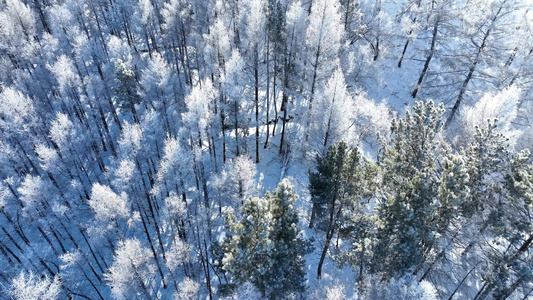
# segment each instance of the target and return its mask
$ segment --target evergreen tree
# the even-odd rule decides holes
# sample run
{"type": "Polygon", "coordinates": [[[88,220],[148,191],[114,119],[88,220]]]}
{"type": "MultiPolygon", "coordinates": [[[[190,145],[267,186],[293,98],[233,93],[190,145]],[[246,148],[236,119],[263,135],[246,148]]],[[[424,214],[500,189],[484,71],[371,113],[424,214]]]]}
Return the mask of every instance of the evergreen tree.
{"type": "Polygon", "coordinates": [[[229,213],[227,217],[227,225],[231,235],[225,240],[223,264],[226,270],[230,271],[236,281],[240,283],[249,282],[253,283],[263,295],[275,300],[296,292],[303,292],[305,288],[304,280],[305,274],[303,257],[310,249],[308,242],[299,237],[298,217],[293,205],[297,197],[292,186],[287,180],[283,180],[271,196],[268,192],[264,198],[250,198],[243,204],[241,220],[237,220],[234,214],[229,213]]]}
{"type": "Polygon", "coordinates": [[[115,63],[115,75],[116,85],[114,89],[115,96],[120,108],[126,111],[131,112],[133,119],[137,122],[139,121],[137,113],[135,106],[141,103],[141,97],[137,93],[137,85],[134,72],[128,68],[126,64],[119,59],[115,63]]]}
{"type": "Polygon", "coordinates": [[[476,292],[475,299],[483,299],[489,296],[500,299],[509,297],[522,283],[531,282],[532,278],[527,271],[527,258],[524,254],[529,250],[533,241],[531,233],[531,185],[530,181],[531,168],[528,164],[531,155],[528,150],[511,155],[508,145],[508,139],[499,132],[495,121],[490,123],[484,128],[477,128],[473,143],[464,151],[468,159],[471,195],[461,208],[461,212],[465,219],[461,226],[473,234],[465,236],[469,243],[464,253],[471,253],[473,249],[479,249],[476,256],[464,263],[472,265],[481,259],[482,264],[480,278],[484,283],[476,292]]]}
{"type": "Polygon", "coordinates": [[[332,239],[335,233],[339,234],[339,229],[346,231],[353,225],[348,221],[358,214],[362,214],[360,202],[366,193],[364,168],[363,161],[357,148],[349,149],[344,141],[337,144],[330,146],[325,156],[318,159],[316,172],[310,172],[309,177],[309,188],[313,205],[311,214],[310,227],[314,227],[316,222],[317,227],[326,232],[326,240],[319,263],[317,272],[317,276],[320,280],[322,267],[332,239]]]}
{"type": "Polygon", "coordinates": [[[272,217],[268,234],[273,246],[270,258],[272,261],[272,267],[267,272],[267,285],[272,299],[279,299],[294,292],[304,292],[306,288],[305,283],[305,262],[302,257],[311,250],[308,242],[302,239],[299,235],[298,222],[299,220],[298,215],[294,206],[298,196],[293,192],[293,187],[287,180],[283,180],[271,197],[267,192],[266,199],[271,204],[270,209],[270,213],[272,217]]]}
{"type": "Polygon", "coordinates": [[[380,196],[377,212],[379,218],[372,270],[383,272],[387,276],[391,276],[397,272],[402,272],[412,269],[422,262],[434,243],[435,215],[438,204],[438,180],[439,172],[438,168],[439,152],[443,146],[439,140],[441,129],[441,119],[443,111],[443,105],[437,106],[431,101],[425,102],[417,102],[411,111],[406,112],[405,119],[393,120],[391,128],[391,139],[388,143],[382,138],[382,150],[378,164],[380,165],[382,185],[379,192],[380,196]]]}
{"type": "Polygon", "coordinates": [[[495,197],[495,193],[501,190],[503,183],[501,179],[505,169],[509,166],[509,159],[510,155],[508,147],[507,138],[497,130],[497,126],[496,122],[492,121],[484,126],[476,126],[473,141],[467,148],[462,151],[466,159],[469,178],[468,185],[471,191],[470,197],[459,206],[462,214],[469,218],[490,207],[498,201],[495,197]]]}

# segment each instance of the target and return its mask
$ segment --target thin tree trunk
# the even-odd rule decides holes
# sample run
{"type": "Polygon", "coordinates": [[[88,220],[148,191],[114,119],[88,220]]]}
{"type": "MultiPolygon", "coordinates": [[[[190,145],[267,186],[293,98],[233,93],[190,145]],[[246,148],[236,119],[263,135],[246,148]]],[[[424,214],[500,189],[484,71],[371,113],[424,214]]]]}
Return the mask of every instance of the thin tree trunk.
{"type": "Polygon", "coordinates": [[[267,42],[266,67],[267,78],[266,85],[266,128],[267,126],[266,135],[266,140],[264,145],[264,149],[266,149],[268,145],[270,133],[270,126],[269,128],[270,120],[269,121],[270,113],[270,98],[269,100],[270,94],[270,76],[269,63],[270,55],[269,57],[270,47],[269,38],[267,38],[267,42]]]}
{"type": "MultiPolygon", "coordinates": [[[[254,48],[254,64],[255,98],[255,118],[256,128],[255,133],[256,139],[256,163],[260,163],[259,152],[259,130],[260,126],[259,121],[259,88],[258,61],[259,59],[258,54],[257,43],[254,48]]],[[[268,124],[268,119],[267,122],[268,124]]]]}
{"type": "Polygon", "coordinates": [[[374,50],[374,54],[373,61],[377,61],[378,57],[379,59],[379,53],[380,41],[379,34],[376,38],[376,44],[377,45],[373,46],[374,50]]]}
{"type": "MultiPolygon", "coordinates": [[[[409,44],[410,42],[409,38],[408,37],[403,48],[403,50],[400,58],[398,64],[398,68],[401,68],[403,60],[409,44]]],[[[412,34],[412,30],[410,30],[408,34],[408,36],[409,36],[412,34]]],[[[415,19],[416,21],[416,18],[415,19]]]]}
{"type": "Polygon", "coordinates": [[[308,227],[310,228],[314,228],[314,225],[316,217],[316,205],[314,204],[312,205],[310,221],[308,227]]]}
{"type": "Polygon", "coordinates": [[[350,8],[351,0],[347,0],[346,3],[346,7],[344,19],[344,29],[347,30],[348,30],[348,21],[350,12],[350,8]]]}
{"type": "Polygon", "coordinates": [[[280,145],[280,154],[283,154],[285,149],[284,148],[285,133],[287,118],[287,104],[288,98],[284,90],[282,93],[282,106],[284,114],[283,115],[282,125],[282,129],[280,145]]]}
{"type": "Polygon", "coordinates": [[[274,60],[274,69],[273,88],[273,97],[274,117],[274,123],[272,131],[272,136],[274,137],[276,134],[276,130],[278,119],[277,101],[276,83],[277,75],[276,71],[277,67],[277,57],[275,57],[274,60]]]}
{"type": "Polygon", "coordinates": [[[521,276],[508,288],[506,293],[502,296],[502,299],[506,299],[510,297],[518,287],[519,286],[523,283],[524,279],[523,276],[521,276]]]}
{"type": "Polygon", "coordinates": [[[430,63],[434,54],[437,36],[438,34],[438,28],[440,20],[438,18],[435,22],[433,30],[432,40],[431,45],[430,52],[426,60],[422,71],[419,77],[417,85],[411,95],[415,99],[420,88],[427,71],[430,63]]]}
{"type": "Polygon", "coordinates": [[[305,143],[307,143],[309,138],[309,136],[310,116],[312,111],[312,106],[314,98],[317,74],[318,70],[318,66],[320,54],[320,44],[319,44],[315,57],[315,62],[314,66],[313,73],[311,88],[311,93],[309,101],[309,107],[308,114],[305,131],[306,131],[305,138],[305,143]]]}
{"type": "Polygon", "coordinates": [[[491,20],[486,32],[483,37],[481,45],[479,46],[473,62],[465,79],[460,89],[459,94],[450,114],[445,123],[445,127],[448,127],[453,120],[458,110],[464,96],[467,87],[476,69],[477,65],[481,59],[482,53],[486,45],[487,40],[490,35],[492,27],[499,15],[503,7],[504,1],[498,10],[491,20]]]}
{"type": "Polygon", "coordinates": [[[454,290],[448,299],[448,300],[452,300],[453,297],[469,275],[475,270],[478,264],[476,264],[463,278],[461,281],[454,290]]]}
{"type": "Polygon", "coordinates": [[[235,130],[236,151],[236,155],[238,156],[240,155],[240,151],[238,133],[238,114],[239,110],[237,101],[235,99],[234,102],[234,106],[235,118],[234,122],[235,130]]]}
{"type": "Polygon", "coordinates": [[[331,109],[330,114],[328,120],[325,137],[323,146],[326,147],[330,133],[331,126],[331,122],[333,117],[333,109],[335,100],[336,92],[336,85],[335,87],[333,97],[331,105],[331,109]]]}
{"type": "Polygon", "coordinates": [[[327,253],[329,249],[330,244],[335,231],[335,221],[336,223],[335,216],[335,205],[336,197],[335,195],[332,199],[330,210],[329,220],[328,227],[326,234],[326,240],[320,259],[317,270],[317,279],[321,280],[322,270],[323,264],[327,253]]]}
{"type": "Polygon", "coordinates": [[[139,205],[138,204],[138,208],[141,213],[141,219],[146,236],[153,254],[154,258],[156,262],[157,268],[161,277],[163,285],[163,289],[167,287],[165,279],[159,260],[158,255],[156,251],[149,233],[148,228],[146,224],[146,217],[147,219],[146,213],[144,213],[145,217],[143,217],[143,211],[139,205]]]}
{"type": "MultiPolygon", "coordinates": [[[[398,64],[398,68],[401,68],[403,60],[409,44],[410,43],[409,36],[412,34],[413,30],[411,29],[408,34],[408,37],[405,44],[400,58],[398,64]]],[[[419,8],[421,3],[421,0],[417,1],[417,8],[419,8]]],[[[415,23],[417,19],[418,16],[415,16],[412,20],[413,23],[415,23]]]]}

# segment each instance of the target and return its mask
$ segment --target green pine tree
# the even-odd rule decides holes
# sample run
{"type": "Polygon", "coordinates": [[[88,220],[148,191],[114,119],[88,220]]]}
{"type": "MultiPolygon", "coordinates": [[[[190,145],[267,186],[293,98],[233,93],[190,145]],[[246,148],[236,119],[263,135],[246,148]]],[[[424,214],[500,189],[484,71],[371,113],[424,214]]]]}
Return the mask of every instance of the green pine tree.
{"type": "Polygon", "coordinates": [[[499,190],[501,190],[503,182],[500,180],[486,180],[494,177],[493,174],[503,174],[505,169],[509,167],[509,160],[510,154],[508,148],[507,138],[497,131],[497,126],[495,121],[490,121],[486,128],[476,128],[473,143],[461,152],[466,158],[469,180],[468,184],[471,190],[471,197],[461,205],[461,212],[465,217],[469,218],[482,211],[496,201],[494,197],[499,190]]]}
{"type": "Polygon", "coordinates": [[[129,69],[123,61],[117,60],[115,63],[115,77],[116,85],[113,90],[118,104],[120,108],[131,112],[133,117],[136,122],[138,122],[138,118],[136,110],[135,105],[141,103],[141,98],[137,92],[135,75],[133,71],[129,69]]]}
{"type": "MultiPolygon", "coordinates": [[[[352,234],[356,227],[360,229],[362,212],[361,199],[368,193],[365,178],[370,163],[363,160],[357,148],[349,149],[345,142],[341,142],[336,145],[330,146],[324,157],[318,157],[316,171],[309,173],[309,188],[313,207],[309,226],[314,227],[316,222],[317,228],[326,232],[326,239],[317,270],[317,276],[320,280],[323,264],[333,238],[335,234],[347,236],[352,234]]],[[[362,233],[360,231],[357,236],[361,237],[362,233]]]]}
{"type": "Polygon", "coordinates": [[[232,212],[227,215],[226,222],[230,235],[224,243],[224,257],[222,261],[224,269],[230,272],[234,280],[239,283],[250,282],[254,284],[264,296],[273,299],[281,299],[291,294],[305,291],[305,263],[302,256],[310,252],[310,243],[299,237],[298,218],[294,205],[297,195],[293,192],[293,188],[287,180],[283,180],[273,194],[267,193],[264,198],[249,198],[242,207],[242,216],[239,221],[232,212]]]}
{"type": "Polygon", "coordinates": [[[304,282],[305,276],[305,262],[302,257],[311,251],[310,243],[299,237],[298,220],[298,216],[294,206],[297,196],[293,191],[292,185],[286,179],[278,185],[272,196],[267,193],[265,198],[271,203],[271,224],[269,232],[269,238],[272,242],[274,246],[269,257],[272,261],[272,266],[267,273],[267,281],[270,297],[273,299],[280,299],[293,292],[304,292],[306,287],[304,282]]]}
{"type": "Polygon", "coordinates": [[[492,298],[497,299],[507,299],[521,286],[533,282],[533,276],[531,272],[531,258],[527,255],[533,243],[533,166],[529,165],[531,153],[527,150],[511,155],[506,145],[507,139],[497,131],[496,122],[489,124],[486,129],[478,129],[474,143],[467,149],[471,159],[471,172],[476,180],[470,182],[475,192],[470,200],[470,205],[463,210],[465,214],[475,220],[474,226],[482,229],[477,233],[484,239],[472,240],[471,245],[480,244],[481,253],[485,258],[486,263],[483,268],[482,277],[484,284],[477,293],[476,299],[492,298]],[[483,246],[488,240],[491,247],[483,246]]]}
{"type": "Polygon", "coordinates": [[[418,102],[413,106],[412,111],[407,111],[403,119],[393,120],[391,128],[391,137],[389,141],[381,138],[382,148],[378,163],[380,168],[382,185],[379,189],[379,201],[377,209],[378,225],[373,254],[372,271],[381,272],[386,278],[410,270],[414,270],[416,266],[423,262],[434,243],[434,234],[436,229],[435,218],[438,205],[439,170],[438,163],[440,154],[443,150],[444,146],[440,141],[442,123],[443,105],[436,106],[431,100],[427,102],[418,102]]]}

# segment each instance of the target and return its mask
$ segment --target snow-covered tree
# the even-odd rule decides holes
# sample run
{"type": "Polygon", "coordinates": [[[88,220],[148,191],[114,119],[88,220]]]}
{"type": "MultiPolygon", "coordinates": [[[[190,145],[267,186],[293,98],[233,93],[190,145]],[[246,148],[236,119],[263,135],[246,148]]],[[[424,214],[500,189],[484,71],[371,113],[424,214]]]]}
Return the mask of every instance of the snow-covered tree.
{"type": "Polygon", "coordinates": [[[119,105],[123,110],[131,112],[133,119],[138,123],[138,117],[137,113],[136,106],[141,103],[141,99],[137,91],[136,85],[135,76],[134,72],[121,60],[117,59],[115,63],[115,74],[116,86],[114,89],[115,96],[117,101],[119,105]]]}
{"type": "Polygon", "coordinates": [[[172,121],[180,117],[179,112],[184,109],[183,105],[177,103],[174,90],[174,84],[175,80],[169,67],[163,57],[158,53],[154,53],[148,63],[147,68],[143,70],[139,84],[139,94],[145,105],[148,106],[148,103],[155,108],[159,116],[163,118],[163,122],[162,123],[166,132],[177,134],[176,124],[172,121]]]}
{"type": "MultiPolygon", "coordinates": [[[[463,113],[461,132],[461,146],[465,146],[471,142],[475,133],[476,128],[481,128],[485,126],[487,120],[492,121],[496,120],[500,132],[511,140],[510,145],[514,144],[520,132],[516,130],[512,123],[516,121],[518,101],[520,97],[520,91],[515,87],[509,87],[495,94],[491,93],[485,94],[474,106],[464,108],[463,113]]],[[[460,140],[457,136],[456,140],[460,140]]]]}
{"type": "Polygon", "coordinates": [[[234,293],[231,297],[225,298],[223,299],[244,300],[257,300],[262,299],[262,296],[260,292],[253,284],[249,282],[245,282],[237,286],[237,287],[234,293]]]}
{"type": "Polygon", "coordinates": [[[139,296],[149,299],[151,298],[150,288],[150,284],[151,279],[155,273],[155,267],[152,260],[153,256],[149,249],[145,248],[138,239],[129,239],[120,242],[115,253],[113,264],[105,275],[108,281],[113,297],[117,299],[127,299],[139,296]]]}
{"type": "Polygon", "coordinates": [[[217,95],[217,92],[211,80],[207,79],[193,88],[190,93],[185,99],[187,110],[183,115],[183,121],[190,131],[191,137],[193,139],[193,143],[199,145],[199,147],[203,147],[203,143],[209,142],[210,137],[210,131],[214,117],[212,104],[217,95]]]}
{"type": "Polygon", "coordinates": [[[234,158],[224,166],[224,169],[214,178],[213,186],[218,194],[220,209],[224,206],[228,206],[238,207],[248,198],[255,195],[255,193],[257,186],[256,175],[257,171],[255,163],[246,155],[242,155],[234,158]]]}
{"type": "Polygon", "coordinates": [[[490,80],[484,79],[484,71],[480,70],[484,64],[488,64],[496,66],[504,53],[508,53],[512,50],[507,48],[503,37],[507,35],[507,30],[515,30],[510,25],[521,7],[520,1],[510,0],[501,0],[481,1],[477,0],[475,1],[468,1],[462,9],[459,18],[462,22],[462,44],[458,45],[456,49],[460,52],[454,55],[460,58],[454,62],[468,66],[468,70],[464,78],[461,78],[461,84],[458,90],[457,97],[446,121],[446,126],[450,125],[455,116],[458,112],[464,99],[468,96],[467,93],[470,89],[471,82],[475,82],[478,78],[489,83],[490,80]]]}
{"type": "Polygon", "coordinates": [[[382,186],[379,191],[380,197],[378,205],[377,244],[373,246],[374,254],[372,269],[384,272],[390,276],[397,272],[403,272],[414,268],[423,261],[427,252],[433,247],[435,226],[434,222],[437,206],[436,202],[439,172],[438,167],[439,154],[444,146],[441,140],[441,133],[443,105],[435,105],[431,100],[425,103],[417,102],[411,111],[406,111],[405,118],[392,121],[391,130],[391,140],[382,140],[382,151],[378,162],[382,175],[382,186]]]}
{"type": "Polygon", "coordinates": [[[124,218],[128,218],[130,213],[128,206],[127,195],[123,193],[119,195],[112,191],[109,187],[95,183],[92,188],[91,197],[88,202],[90,206],[93,210],[96,216],[96,219],[103,221],[116,221],[124,218]]]}
{"type": "Polygon", "coordinates": [[[0,0],[0,285],[4,298],[194,298],[274,299],[289,298],[369,298],[370,285],[376,283],[376,297],[423,297],[414,281],[431,282],[440,298],[526,298],[531,296],[531,158],[528,152],[532,143],[533,83],[533,9],[531,0],[239,0],[0,0]],[[305,278],[335,262],[354,273],[353,285],[338,282],[325,275],[307,294],[305,278]],[[284,181],[274,194],[256,199],[262,189],[288,176],[296,177],[292,188],[284,181]],[[302,263],[308,249],[304,235],[318,245],[317,260],[302,263]],[[451,126],[441,135],[442,104],[453,110],[451,126]],[[400,110],[415,98],[435,100],[417,104],[405,115],[400,110]],[[315,229],[300,230],[306,223],[309,214],[315,229]]]}
{"type": "Polygon", "coordinates": [[[296,292],[303,292],[305,288],[304,277],[305,277],[303,256],[309,251],[309,245],[299,236],[298,223],[298,217],[294,207],[296,196],[292,190],[292,185],[285,179],[272,194],[267,193],[265,198],[249,198],[242,207],[242,216],[239,221],[231,212],[227,217],[227,225],[231,234],[227,238],[224,246],[225,252],[223,260],[224,268],[230,272],[236,282],[243,283],[248,281],[254,284],[264,296],[278,298],[296,292]]]}
{"type": "Polygon", "coordinates": [[[50,300],[58,299],[61,289],[61,284],[59,276],[57,276],[51,279],[45,275],[39,277],[30,271],[29,274],[21,273],[15,278],[14,278],[10,287],[7,292],[14,300],[31,300],[35,299],[50,300]]]}
{"type": "MultiPolygon", "coordinates": [[[[308,51],[306,54],[306,61],[308,68],[306,75],[309,82],[308,93],[309,111],[312,111],[313,103],[316,96],[317,87],[322,85],[323,81],[330,77],[333,72],[337,62],[343,30],[340,12],[340,5],[338,1],[319,0],[313,2],[311,9],[311,13],[308,20],[309,24],[306,34],[306,44],[308,51]]],[[[309,120],[306,125],[309,127],[309,120]]],[[[308,136],[306,133],[306,142],[308,136]]]]}
{"type": "Polygon", "coordinates": [[[436,291],[432,284],[426,281],[419,282],[416,277],[410,276],[406,276],[398,279],[394,278],[383,284],[373,284],[367,295],[361,296],[370,299],[409,299],[432,300],[438,299],[436,291]]]}
{"type": "Polygon", "coordinates": [[[7,83],[16,77],[16,70],[24,69],[28,70],[31,68],[31,64],[35,57],[37,43],[35,43],[35,38],[38,30],[34,11],[32,10],[30,6],[19,0],[9,0],[4,2],[0,11],[0,52],[5,53],[6,57],[9,57],[9,63],[7,59],[3,61],[2,68],[6,73],[2,74],[0,78],[5,79],[7,83]]]}
{"type": "Polygon", "coordinates": [[[355,109],[353,100],[347,89],[343,74],[339,67],[329,79],[323,91],[317,97],[310,115],[311,121],[309,130],[310,136],[310,145],[305,145],[304,147],[312,146],[318,154],[324,153],[328,146],[338,143],[343,140],[350,144],[353,142],[349,140],[356,134],[352,131],[355,129],[352,123],[353,117],[351,114],[355,109]]]}
{"type": "Polygon", "coordinates": [[[246,139],[248,135],[249,124],[250,118],[247,116],[251,109],[250,102],[246,100],[249,95],[249,81],[245,75],[245,63],[243,58],[237,50],[233,50],[230,58],[225,65],[225,74],[223,78],[223,89],[226,99],[222,108],[225,113],[224,117],[228,116],[225,121],[225,125],[234,131],[237,156],[245,152],[247,148],[246,139]]]}
{"type": "Polygon", "coordinates": [[[200,286],[199,283],[198,283],[191,279],[187,277],[183,281],[179,283],[178,290],[175,294],[174,293],[173,299],[180,300],[193,300],[198,298],[198,294],[200,286]]]}

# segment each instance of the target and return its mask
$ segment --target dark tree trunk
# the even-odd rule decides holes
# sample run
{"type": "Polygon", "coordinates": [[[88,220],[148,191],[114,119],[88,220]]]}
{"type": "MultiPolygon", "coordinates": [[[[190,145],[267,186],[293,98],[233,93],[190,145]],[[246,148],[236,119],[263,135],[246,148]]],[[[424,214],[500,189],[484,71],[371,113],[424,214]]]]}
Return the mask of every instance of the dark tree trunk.
{"type": "Polygon", "coordinates": [[[317,279],[321,280],[322,270],[323,264],[327,253],[329,249],[330,244],[335,231],[335,221],[336,223],[335,216],[335,205],[336,197],[333,197],[331,204],[330,211],[328,226],[328,228],[326,234],[326,240],[320,259],[317,270],[317,279]]]}
{"type": "Polygon", "coordinates": [[[493,17],[483,37],[481,45],[478,47],[477,52],[471,66],[470,65],[469,71],[460,89],[459,94],[450,114],[445,123],[445,127],[448,127],[453,120],[458,110],[464,96],[467,87],[476,69],[477,65],[481,59],[482,56],[482,52],[484,49],[491,32],[492,27],[499,15],[503,7],[504,1],[499,9],[493,17]]]}
{"type": "Polygon", "coordinates": [[[428,69],[431,61],[434,54],[436,42],[438,31],[439,19],[437,19],[434,25],[432,39],[430,51],[426,60],[422,71],[419,77],[417,85],[411,95],[415,99],[420,88],[428,69]]]}
{"type": "MultiPolygon", "coordinates": [[[[403,60],[409,44],[410,43],[409,36],[412,34],[413,30],[410,30],[408,34],[408,37],[405,44],[400,58],[398,64],[398,68],[401,68],[403,60]]],[[[417,19],[418,16],[415,16],[412,20],[413,23],[415,23],[417,19]]],[[[417,3],[417,8],[419,8],[421,3],[421,0],[419,0],[417,3]]]]}
{"type": "Polygon", "coordinates": [[[266,140],[264,145],[264,149],[266,149],[268,145],[270,133],[270,125],[269,127],[270,121],[269,119],[270,115],[270,68],[269,70],[270,62],[270,55],[269,57],[270,48],[269,43],[270,39],[268,37],[267,40],[267,44],[266,65],[266,72],[267,76],[266,83],[266,129],[267,127],[266,134],[266,140]]]}
{"type": "Polygon", "coordinates": [[[255,45],[254,52],[254,65],[255,97],[255,121],[256,125],[255,132],[256,156],[256,163],[260,163],[259,152],[259,130],[260,126],[259,121],[259,82],[258,67],[259,69],[258,62],[259,58],[258,56],[258,52],[257,45],[255,45]]]}

